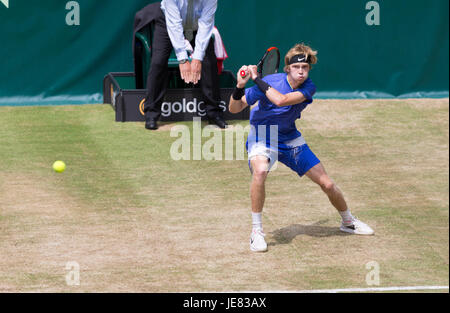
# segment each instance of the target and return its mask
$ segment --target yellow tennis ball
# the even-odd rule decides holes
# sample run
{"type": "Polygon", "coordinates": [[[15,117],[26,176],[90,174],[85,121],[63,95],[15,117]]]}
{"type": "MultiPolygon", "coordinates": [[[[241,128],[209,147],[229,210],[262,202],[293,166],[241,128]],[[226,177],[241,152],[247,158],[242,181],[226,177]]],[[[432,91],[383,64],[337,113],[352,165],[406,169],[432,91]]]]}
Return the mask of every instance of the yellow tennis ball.
{"type": "Polygon", "coordinates": [[[55,161],[53,164],[53,168],[55,172],[61,173],[65,171],[66,167],[65,163],[62,161],[55,161]]]}

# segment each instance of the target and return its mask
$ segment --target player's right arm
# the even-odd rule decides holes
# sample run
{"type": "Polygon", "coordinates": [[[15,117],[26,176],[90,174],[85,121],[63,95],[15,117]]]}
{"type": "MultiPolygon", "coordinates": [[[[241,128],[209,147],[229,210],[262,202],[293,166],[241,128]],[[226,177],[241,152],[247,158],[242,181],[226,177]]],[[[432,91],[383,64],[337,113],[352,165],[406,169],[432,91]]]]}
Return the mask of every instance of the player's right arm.
{"type": "Polygon", "coordinates": [[[239,70],[237,74],[237,85],[233,93],[230,98],[229,107],[229,111],[232,113],[238,113],[240,112],[248,106],[245,95],[245,86],[247,82],[248,82],[250,78],[250,74],[248,74],[244,77],[243,78],[240,74],[241,71],[249,72],[247,70],[247,66],[242,66],[239,70]]]}

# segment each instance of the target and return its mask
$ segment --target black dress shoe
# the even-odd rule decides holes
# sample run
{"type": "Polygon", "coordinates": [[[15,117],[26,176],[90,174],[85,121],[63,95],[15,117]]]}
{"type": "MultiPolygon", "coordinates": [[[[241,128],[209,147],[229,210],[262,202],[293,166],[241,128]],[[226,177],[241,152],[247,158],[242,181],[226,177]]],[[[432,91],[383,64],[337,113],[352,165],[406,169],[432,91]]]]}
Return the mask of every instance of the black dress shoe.
{"type": "Polygon", "coordinates": [[[211,118],[209,119],[209,123],[212,124],[214,124],[223,129],[225,129],[228,125],[223,118],[217,116],[213,118],[211,118]]]}
{"type": "Polygon", "coordinates": [[[157,123],[155,119],[147,119],[145,123],[145,128],[151,130],[156,130],[158,128],[157,123]]]}

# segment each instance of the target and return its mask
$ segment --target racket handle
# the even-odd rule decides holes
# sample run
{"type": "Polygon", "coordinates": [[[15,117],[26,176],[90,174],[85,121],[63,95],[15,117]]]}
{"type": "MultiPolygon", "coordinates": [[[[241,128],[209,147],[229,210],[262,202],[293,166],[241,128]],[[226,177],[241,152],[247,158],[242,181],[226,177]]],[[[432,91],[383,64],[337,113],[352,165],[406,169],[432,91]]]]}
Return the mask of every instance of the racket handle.
{"type": "Polygon", "coordinates": [[[247,75],[246,71],[242,70],[240,72],[241,77],[243,78],[247,75]]]}

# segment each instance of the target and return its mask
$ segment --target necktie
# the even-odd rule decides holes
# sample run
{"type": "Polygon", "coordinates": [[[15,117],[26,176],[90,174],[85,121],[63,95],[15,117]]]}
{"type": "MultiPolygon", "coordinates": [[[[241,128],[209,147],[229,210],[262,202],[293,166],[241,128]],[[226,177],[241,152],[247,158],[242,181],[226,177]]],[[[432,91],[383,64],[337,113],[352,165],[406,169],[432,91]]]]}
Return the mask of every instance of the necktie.
{"type": "Polygon", "coordinates": [[[186,16],[185,31],[185,35],[187,40],[190,41],[193,39],[194,21],[194,0],[188,0],[187,11],[186,16]]]}

